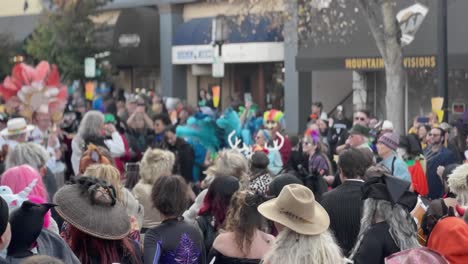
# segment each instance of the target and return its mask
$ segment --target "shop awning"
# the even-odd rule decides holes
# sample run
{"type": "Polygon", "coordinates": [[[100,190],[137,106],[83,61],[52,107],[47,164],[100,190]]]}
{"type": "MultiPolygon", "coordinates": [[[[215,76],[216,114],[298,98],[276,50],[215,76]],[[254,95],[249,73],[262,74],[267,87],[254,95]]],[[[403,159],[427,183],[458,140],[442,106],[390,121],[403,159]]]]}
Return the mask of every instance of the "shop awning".
{"type": "MultiPolygon", "coordinates": [[[[226,42],[227,43],[237,43],[260,42],[283,42],[282,27],[276,27],[272,28],[269,19],[265,18],[258,18],[249,16],[239,25],[235,22],[236,18],[228,19],[228,24],[230,27],[230,33],[226,42]]],[[[212,23],[213,17],[206,17],[204,18],[198,18],[190,20],[184,23],[177,28],[173,41],[173,46],[190,45],[202,45],[211,43],[212,23]]]]}
{"type": "Polygon", "coordinates": [[[160,35],[159,14],[155,8],[145,7],[126,9],[122,10],[115,26],[112,40],[113,42],[112,57],[111,59],[114,66],[121,67],[157,67],[160,63],[160,51],[159,47],[160,39],[160,35]]]}
{"type": "Polygon", "coordinates": [[[40,21],[40,15],[24,15],[22,16],[12,16],[0,17],[0,34],[4,34],[12,37],[15,42],[21,42],[25,40],[35,29],[39,25],[40,21]]]}
{"type": "MultiPolygon", "coordinates": [[[[284,47],[282,31],[282,27],[272,27],[270,22],[267,18],[247,17],[239,26],[234,19],[228,19],[228,25],[230,25],[230,32],[226,42],[223,46],[223,61],[226,63],[244,63],[267,62],[279,62],[284,61],[284,47]]],[[[173,40],[172,57],[173,64],[209,64],[213,63],[213,58],[214,50],[211,44],[212,23],[213,17],[191,19],[178,27],[173,40]]]]}

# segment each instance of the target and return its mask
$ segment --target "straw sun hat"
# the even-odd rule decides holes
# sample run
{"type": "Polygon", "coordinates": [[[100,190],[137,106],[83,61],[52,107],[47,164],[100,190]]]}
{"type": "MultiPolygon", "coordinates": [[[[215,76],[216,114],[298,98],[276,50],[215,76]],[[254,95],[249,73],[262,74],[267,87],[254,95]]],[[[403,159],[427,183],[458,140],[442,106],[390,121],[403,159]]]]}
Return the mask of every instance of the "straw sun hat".
{"type": "Polygon", "coordinates": [[[64,186],[58,191],[54,197],[54,202],[58,205],[56,208],[57,213],[66,221],[82,232],[95,237],[107,240],[120,240],[127,236],[130,231],[130,220],[125,208],[120,203],[116,201],[114,188],[103,181],[88,177],[80,177],[77,183],[64,186]]]}
{"type": "Polygon", "coordinates": [[[262,215],[268,219],[278,223],[300,234],[307,235],[317,235],[323,233],[328,229],[330,222],[329,216],[325,210],[315,199],[314,195],[311,190],[304,186],[299,184],[290,184],[283,188],[278,197],[261,204],[258,208],[258,210],[262,215]]]}
{"type": "Polygon", "coordinates": [[[0,133],[3,136],[10,136],[17,135],[29,132],[35,129],[33,125],[28,125],[25,119],[23,118],[12,118],[14,119],[10,119],[7,123],[7,128],[3,129],[0,133]]]}

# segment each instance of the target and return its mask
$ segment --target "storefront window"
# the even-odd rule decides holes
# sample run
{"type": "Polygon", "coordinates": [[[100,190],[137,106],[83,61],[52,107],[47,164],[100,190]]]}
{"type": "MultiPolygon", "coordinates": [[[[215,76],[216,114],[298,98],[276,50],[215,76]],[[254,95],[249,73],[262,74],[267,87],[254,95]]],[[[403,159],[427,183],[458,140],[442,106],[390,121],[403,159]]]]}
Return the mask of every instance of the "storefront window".
{"type": "Polygon", "coordinates": [[[264,79],[266,90],[265,94],[266,96],[266,109],[279,109],[284,110],[284,75],[283,70],[284,66],[283,63],[270,63],[265,65],[264,79]]]}

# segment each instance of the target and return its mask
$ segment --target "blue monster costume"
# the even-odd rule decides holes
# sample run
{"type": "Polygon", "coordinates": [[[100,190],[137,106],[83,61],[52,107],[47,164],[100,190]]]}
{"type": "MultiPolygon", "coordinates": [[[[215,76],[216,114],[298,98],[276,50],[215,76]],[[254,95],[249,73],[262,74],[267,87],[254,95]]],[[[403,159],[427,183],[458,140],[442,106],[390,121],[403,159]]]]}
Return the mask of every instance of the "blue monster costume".
{"type": "Polygon", "coordinates": [[[217,126],[223,131],[223,138],[224,144],[226,147],[229,137],[229,135],[233,132],[231,131],[235,131],[235,136],[240,136],[241,132],[241,125],[238,113],[236,112],[231,108],[227,108],[224,112],[222,116],[219,117],[216,121],[217,126]]]}
{"type": "Polygon", "coordinates": [[[178,126],[176,130],[176,135],[180,137],[185,138],[189,141],[195,141],[199,143],[212,152],[217,152],[221,147],[221,141],[219,138],[219,131],[215,120],[211,117],[202,113],[198,113],[190,117],[187,121],[187,125],[182,126],[178,126]]]}

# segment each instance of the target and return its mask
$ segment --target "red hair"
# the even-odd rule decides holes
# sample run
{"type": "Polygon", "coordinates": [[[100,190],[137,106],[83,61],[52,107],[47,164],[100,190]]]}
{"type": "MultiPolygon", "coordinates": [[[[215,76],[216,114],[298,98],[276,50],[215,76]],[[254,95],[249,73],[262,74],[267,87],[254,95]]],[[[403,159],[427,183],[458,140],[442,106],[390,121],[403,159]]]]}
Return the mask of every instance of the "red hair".
{"type": "Polygon", "coordinates": [[[216,229],[223,224],[230,204],[230,200],[232,195],[222,195],[214,191],[209,189],[203,201],[202,207],[199,212],[199,215],[210,214],[214,217],[215,223],[214,228],[216,229]]]}
{"type": "Polygon", "coordinates": [[[106,240],[91,236],[79,230],[70,224],[69,227],[69,246],[78,258],[81,263],[91,263],[94,256],[95,257],[99,258],[100,263],[121,263],[123,256],[131,255],[131,263],[139,263],[133,246],[128,238],[125,238],[121,240],[106,240]]]}

